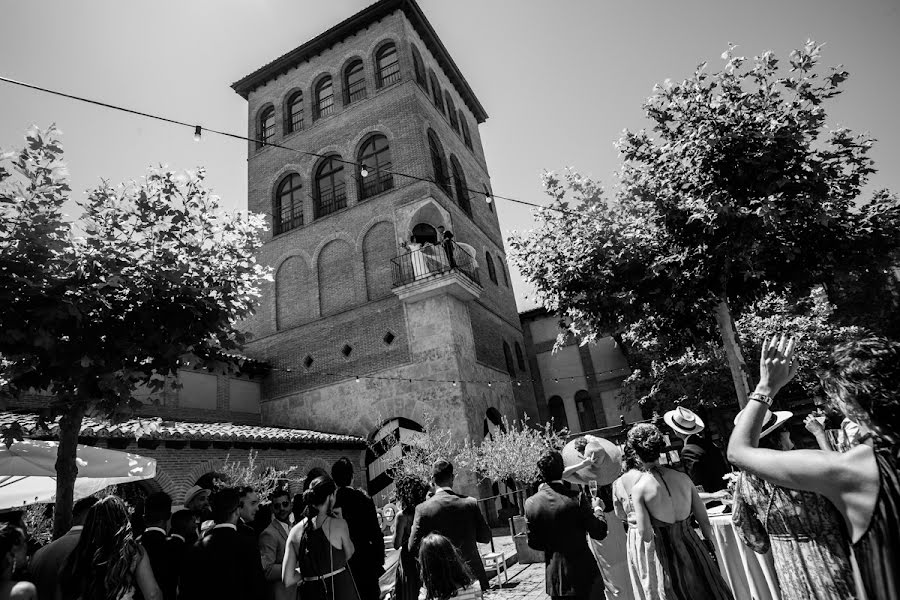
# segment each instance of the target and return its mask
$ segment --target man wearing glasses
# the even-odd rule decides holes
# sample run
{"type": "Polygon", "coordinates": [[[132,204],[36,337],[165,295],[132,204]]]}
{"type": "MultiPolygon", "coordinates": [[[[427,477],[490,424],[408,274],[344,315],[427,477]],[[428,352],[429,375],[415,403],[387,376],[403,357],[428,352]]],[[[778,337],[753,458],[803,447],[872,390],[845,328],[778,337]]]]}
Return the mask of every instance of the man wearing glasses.
{"type": "Polygon", "coordinates": [[[285,552],[285,546],[291,526],[290,521],[292,504],[289,491],[280,487],[269,495],[273,517],[271,524],[259,535],[259,548],[267,586],[267,599],[272,600],[292,600],[292,596],[282,582],[282,563],[285,552]]]}

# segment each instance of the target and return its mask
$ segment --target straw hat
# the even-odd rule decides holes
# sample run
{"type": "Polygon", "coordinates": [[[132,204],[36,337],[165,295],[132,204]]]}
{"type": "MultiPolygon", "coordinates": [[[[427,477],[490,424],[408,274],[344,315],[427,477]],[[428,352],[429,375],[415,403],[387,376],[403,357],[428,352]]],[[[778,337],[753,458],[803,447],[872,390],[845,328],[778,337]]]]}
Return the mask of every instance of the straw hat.
{"type": "Polygon", "coordinates": [[[561,451],[565,467],[578,464],[593,453],[596,461],[591,465],[566,478],[568,481],[579,484],[586,484],[591,480],[596,480],[600,486],[610,484],[621,475],[623,453],[621,448],[609,440],[595,436],[585,435],[587,442],[582,454],[575,449],[577,438],[568,442],[561,451]]]}
{"type": "MultiPolygon", "coordinates": [[[[759,437],[761,438],[776,430],[786,421],[793,416],[794,413],[790,411],[776,411],[773,413],[767,409],[761,432],[759,437]]],[[[736,415],[734,420],[734,424],[737,425],[738,421],[743,413],[743,410],[736,415]]]]}
{"type": "Polygon", "coordinates": [[[705,426],[701,418],[692,411],[686,408],[680,406],[665,413],[664,418],[665,423],[672,429],[678,433],[686,435],[693,435],[702,432],[705,426]]]}
{"type": "Polygon", "coordinates": [[[193,499],[199,495],[204,494],[208,494],[212,491],[197,485],[195,485],[188,489],[184,496],[183,505],[187,506],[193,499]]]}

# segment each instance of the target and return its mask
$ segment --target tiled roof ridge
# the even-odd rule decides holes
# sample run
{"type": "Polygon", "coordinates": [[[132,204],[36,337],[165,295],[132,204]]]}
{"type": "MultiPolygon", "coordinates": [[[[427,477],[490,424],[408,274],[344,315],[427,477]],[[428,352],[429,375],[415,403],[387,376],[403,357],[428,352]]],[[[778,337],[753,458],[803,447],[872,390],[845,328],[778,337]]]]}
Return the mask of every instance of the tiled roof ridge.
{"type": "MultiPolygon", "coordinates": [[[[118,422],[92,417],[84,417],[80,437],[116,438],[137,437],[158,440],[211,441],[318,444],[342,446],[365,445],[365,439],[356,436],[265,425],[244,425],[222,422],[168,420],[160,417],[135,417],[118,422]]],[[[0,427],[8,426],[15,422],[19,423],[25,435],[38,437],[55,436],[58,430],[58,418],[49,423],[46,431],[38,429],[39,415],[32,411],[8,411],[0,411],[0,427]]]]}

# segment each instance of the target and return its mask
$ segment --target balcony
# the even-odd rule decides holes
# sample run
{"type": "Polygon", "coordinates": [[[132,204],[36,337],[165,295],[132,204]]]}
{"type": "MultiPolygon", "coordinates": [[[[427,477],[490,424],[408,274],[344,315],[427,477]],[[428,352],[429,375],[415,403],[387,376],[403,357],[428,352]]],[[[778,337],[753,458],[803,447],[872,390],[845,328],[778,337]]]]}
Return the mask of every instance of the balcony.
{"type": "Polygon", "coordinates": [[[391,260],[394,292],[403,299],[410,297],[420,298],[445,291],[465,300],[479,297],[482,291],[477,262],[469,250],[453,241],[438,245],[427,245],[413,251],[402,254],[391,260]]]}

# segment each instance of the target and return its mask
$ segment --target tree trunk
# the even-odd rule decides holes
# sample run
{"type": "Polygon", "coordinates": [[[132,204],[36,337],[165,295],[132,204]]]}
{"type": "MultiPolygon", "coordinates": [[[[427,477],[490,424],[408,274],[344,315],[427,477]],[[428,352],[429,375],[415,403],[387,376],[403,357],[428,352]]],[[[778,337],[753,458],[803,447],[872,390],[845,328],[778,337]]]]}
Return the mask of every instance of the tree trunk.
{"type": "Polygon", "coordinates": [[[724,299],[716,306],[715,315],[723,342],[738,401],[740,407],[744,408],[748,402],[749,386],[746,370],[746,364],[742,355],[740,347],[736,339],[729,307],[724,299]]]}
{"type": "Polygon", "coordinates": [[[83,408],[75,406],[59,420],[59,444],[55,466],[57,475],[53,536],[55,540],[68,532],[71,526],[74,497],[74,484],[78,471],[76,461],[77,444],[84,414],[83,408]]]}

